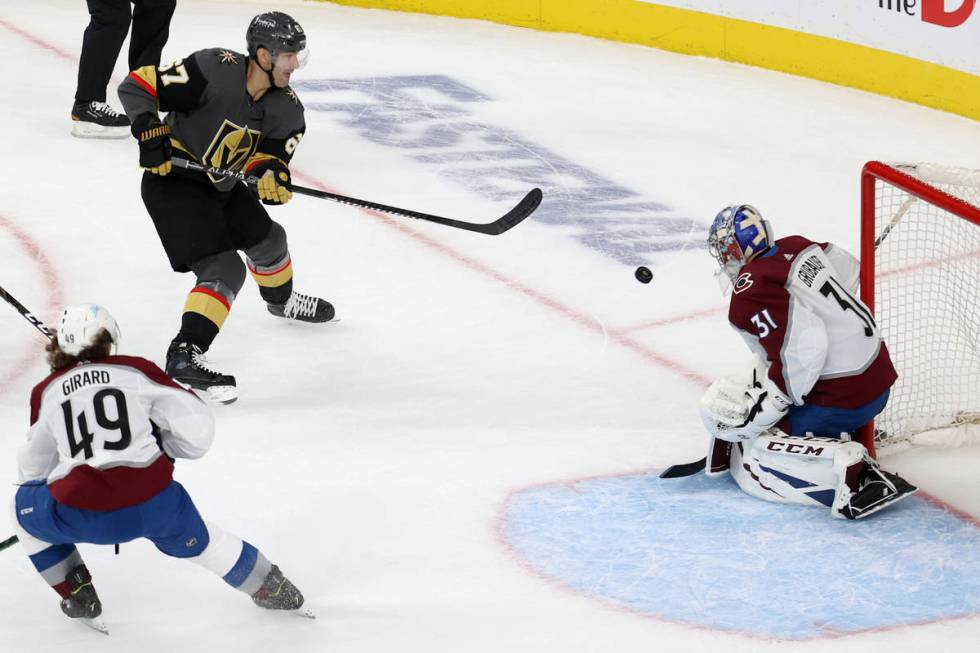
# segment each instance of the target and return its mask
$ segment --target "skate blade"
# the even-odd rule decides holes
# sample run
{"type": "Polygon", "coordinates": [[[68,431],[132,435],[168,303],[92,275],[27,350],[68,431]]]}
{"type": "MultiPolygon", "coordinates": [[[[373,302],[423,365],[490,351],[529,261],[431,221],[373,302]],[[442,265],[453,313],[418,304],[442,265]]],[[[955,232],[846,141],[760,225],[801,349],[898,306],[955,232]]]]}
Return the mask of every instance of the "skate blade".
{"type": "Polygon", "coordinates": [[[71,135],[78,138],[105,139],[119,139],[131,136],[129,127],[105,127],[82,121],[73,121],[71,135]]]}
{"type": "Polygon", "coordinates": [[[200,390],[194,390],[200,396],[208,403],[212,405],[227,405],[235,402],[238,397],[236,386],[213,386],[204,391],[200,390]]]}
{"type": "Polygon", "coordinates": [[[309,608],[301,608],[297,610],[292,610],[288,612],[296,616],[314,620],[317,618],[314,612],[309,608]]]}
{"type": "Polygon", "coordinates": [[[79,618],[78,621],[84,625],[98,632],[108,636],[109,632],[105,623],[101,620],[84,618],[79,618]]]}

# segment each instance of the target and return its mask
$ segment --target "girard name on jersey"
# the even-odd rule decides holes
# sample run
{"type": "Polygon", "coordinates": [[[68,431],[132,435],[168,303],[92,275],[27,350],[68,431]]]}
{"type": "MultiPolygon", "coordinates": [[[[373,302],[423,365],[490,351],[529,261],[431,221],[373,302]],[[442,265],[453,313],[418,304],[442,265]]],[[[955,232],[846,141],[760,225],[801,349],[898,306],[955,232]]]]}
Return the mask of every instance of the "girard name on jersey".
{"type": "Polygon", "coordinates": [[[92,384],[111,384],[111,377],[109,372],[105,370],[87,370],[79,373],[73,374],[61,384],[63,394],[67,396],[82,387],[92,384]]]}

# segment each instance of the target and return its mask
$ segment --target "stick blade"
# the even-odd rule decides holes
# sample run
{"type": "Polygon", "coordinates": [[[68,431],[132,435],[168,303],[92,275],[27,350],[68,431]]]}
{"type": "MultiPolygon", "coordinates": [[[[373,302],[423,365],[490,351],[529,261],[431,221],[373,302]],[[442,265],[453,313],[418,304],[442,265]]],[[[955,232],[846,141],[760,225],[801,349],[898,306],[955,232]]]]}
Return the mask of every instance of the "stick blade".
{"type": "Polygon", "coordinates": [[[705,469],[706,463],[706,458],[701,459],[690,463],[678,464],[673,465],[664,470],[658,477],[663,479],[676,478],[691,476],[700,472],[705,469]]]}
{"type": "Polygon", "coordinates": [[[492,223],[485,225],[484,233],[492,235],[499,235],[507,231],[515,226],[531,215],[539,206],[543,198],[543,192],[538,188],[534,188],[525,195],[525,196],[518,204],[502,217],[492,223]]]}

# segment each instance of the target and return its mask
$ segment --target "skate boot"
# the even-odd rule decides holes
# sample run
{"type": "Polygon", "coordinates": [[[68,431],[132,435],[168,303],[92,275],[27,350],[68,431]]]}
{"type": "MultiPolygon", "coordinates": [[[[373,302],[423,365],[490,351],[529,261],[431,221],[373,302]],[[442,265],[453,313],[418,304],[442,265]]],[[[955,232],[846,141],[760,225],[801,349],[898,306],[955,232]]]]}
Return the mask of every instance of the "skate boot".
{"type": "Polygon", "coordinates": [[[304,600],[302,593],[284,576],[277,565],[273,565],[264,580],[261,588],[251,595],[253,602],[260,607],[272,610],[297,610],[302,607],[304,600]]]}
{"type": "Polygon", "coordinates": [[[858,490],[851,497],[848,503],[840,509],[840,513],[848,519],[856,519],[863,518],[915,493],[918,488],[912,485],[897,475],[882,470],[875,465],[869,465],[861,474],[858,480],[858,490]]]}
{"type": "Polygon", "coordinates": [[[267,303],[267,307],[270,313],[277,316],[305,322],[320,323],[329,321],[335,317],[334,307],[328,302],[322,299],[306,295],[292,291],[285,304],[279,304],[267,303]]]}
{"type": "Polygon", "coordinates": [[[66,581],[69,585],[70,593],[68,598],[62,599],[60,606],[65,615],[71,618],[94,619],[100,615],[102,611],[101,602],[92,584],[91,576],[86,566],[82,564],[75,567],[67,574],[66,581]]]}
{"type": "Polygon", "coordinates": [[[233,376],[219,373],[209,367],[207,360],[199,347],[188,343],[174,341],[168,349],[165,371],[171,378],[205,394],[209,402],[214,403],[229,404],[237,400],[237,391],[236,382],[233,376]]]}
{"type": "Polygon", "coordinates": [[[130,136],[130,122],[126,116],[118,113],[104,102],[92,101],[90,102],[76,102],[73,107],[71,115],[72,119],[72,136],[84,138],[124,138],[130,136]]]}

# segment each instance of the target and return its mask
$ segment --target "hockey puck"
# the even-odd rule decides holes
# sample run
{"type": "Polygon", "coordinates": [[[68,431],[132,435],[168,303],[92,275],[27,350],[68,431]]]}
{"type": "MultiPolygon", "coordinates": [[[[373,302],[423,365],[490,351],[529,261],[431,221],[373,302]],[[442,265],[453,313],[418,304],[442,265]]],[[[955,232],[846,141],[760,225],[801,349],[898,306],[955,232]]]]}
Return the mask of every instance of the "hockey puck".
{"type": "Polygon", "coordinates": [[[653,277],[652,271],[648,268],[644,266],[639,266],[635,271],[635,276],[637,280],[644,284],[650,283],[653,277]]]}

